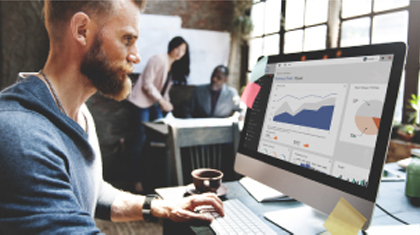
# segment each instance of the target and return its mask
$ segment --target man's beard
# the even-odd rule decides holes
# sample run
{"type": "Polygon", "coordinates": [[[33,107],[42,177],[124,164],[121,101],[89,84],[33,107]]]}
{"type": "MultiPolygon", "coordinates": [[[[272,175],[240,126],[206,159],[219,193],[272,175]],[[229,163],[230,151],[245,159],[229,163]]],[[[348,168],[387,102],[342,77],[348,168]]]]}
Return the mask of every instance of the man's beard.
{"type": "Polygon", "coordinates": [[[102,94],[110,98],[120,101],[126,98],[131,93],[132,85],[131,79],[127,75],[133,71],[133,67],[130,63],[119,62],[111,63],[111,62],[106,54],[102,49],[102,38],[99,35],[89,50],[84,56],[82,61],[80,70],[102,94]]]}

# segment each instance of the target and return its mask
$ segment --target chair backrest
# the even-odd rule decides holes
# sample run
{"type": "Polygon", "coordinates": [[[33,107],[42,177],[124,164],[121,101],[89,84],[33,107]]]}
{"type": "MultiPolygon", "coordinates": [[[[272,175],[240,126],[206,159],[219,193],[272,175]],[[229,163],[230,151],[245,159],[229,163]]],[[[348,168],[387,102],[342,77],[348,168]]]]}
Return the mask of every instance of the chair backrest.
{"type": "Polygon", "coordinates": [[[169,91],[169,94],[171,102],[174,107],[174,108],[172,112],[175,117],[181,118],[185,118],[186,116],[186,106],[196,86],[190,85],[172,85],[169,91]]]}
{"type": "Polygon", "coordinates": [[[175,167],[176,185],[185,185],[184,175],[187,176],[193,169],[202,168],[213,168],[225,171],[230,169],[233,173],[233,161],[236,154],[236,150],[239,143],[239,128],[237,122],[233,122],[231,125],[227,125],[206,127],[194,127],[182,128],[175,126],[169,125],[169,146],[171,150],[173,165],[175,167]]]}

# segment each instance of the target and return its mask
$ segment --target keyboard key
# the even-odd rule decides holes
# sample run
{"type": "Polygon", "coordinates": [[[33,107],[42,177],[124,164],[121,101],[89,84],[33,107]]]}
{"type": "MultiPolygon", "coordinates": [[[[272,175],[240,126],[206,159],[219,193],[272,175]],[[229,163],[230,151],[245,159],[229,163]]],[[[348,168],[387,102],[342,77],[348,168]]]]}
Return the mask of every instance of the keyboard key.
{"type": "Polygon", "coordinates": [[[221,217],[212,207],[205,206],[195,209],[202,213],[208,213],[215,218],[210,225],[213,231],[217,234],[276,234],[272,229],[267,226],[264,222],[251,211],[241,202],[237,199],[231,199],[224,202],[224,208],[225,216],[221,217]]]}

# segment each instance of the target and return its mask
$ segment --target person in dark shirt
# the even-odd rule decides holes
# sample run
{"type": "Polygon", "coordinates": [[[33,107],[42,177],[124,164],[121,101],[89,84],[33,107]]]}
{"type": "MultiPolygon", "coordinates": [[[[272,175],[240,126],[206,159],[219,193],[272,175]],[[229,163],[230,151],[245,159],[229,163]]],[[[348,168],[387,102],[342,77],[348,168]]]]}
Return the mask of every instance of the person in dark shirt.
{"type": "Polygon", "coordinates": [[[210,81],[210,84],[202,85],[196,87],[191,96],[186,107],[186,118],[198,118],[215,117],[222,118],[232,116],[236,111],[239,115],[240,119],[242,119],[244,114],[244,109],[241,104],[239,95],[235,88],[227,86],[226,83],[228,80],[229,70],[226,66],[220,65],[213,70],[210,81]]]}

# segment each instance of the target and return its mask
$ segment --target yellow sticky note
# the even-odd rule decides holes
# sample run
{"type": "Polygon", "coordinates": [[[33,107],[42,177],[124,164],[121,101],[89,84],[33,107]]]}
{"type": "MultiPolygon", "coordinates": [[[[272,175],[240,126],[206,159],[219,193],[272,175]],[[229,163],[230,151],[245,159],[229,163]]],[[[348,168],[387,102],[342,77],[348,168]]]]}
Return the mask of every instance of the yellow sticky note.
{"type": "Polygon", "coordinates": [[[364,216],[357,211],[354,207],[343,198],[341,198],[334,209],[329,216],[323,226],[333,235],[339,234],[342,235],[356,235],[360,231],[367,220],[364,216]]]}

